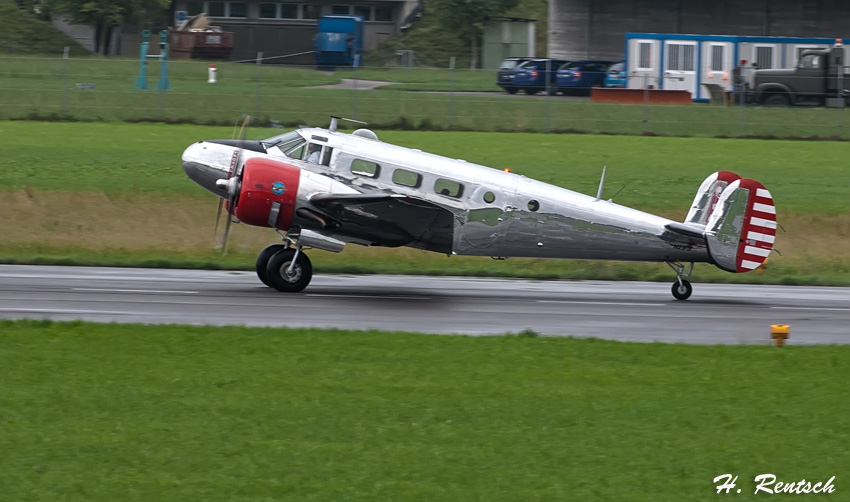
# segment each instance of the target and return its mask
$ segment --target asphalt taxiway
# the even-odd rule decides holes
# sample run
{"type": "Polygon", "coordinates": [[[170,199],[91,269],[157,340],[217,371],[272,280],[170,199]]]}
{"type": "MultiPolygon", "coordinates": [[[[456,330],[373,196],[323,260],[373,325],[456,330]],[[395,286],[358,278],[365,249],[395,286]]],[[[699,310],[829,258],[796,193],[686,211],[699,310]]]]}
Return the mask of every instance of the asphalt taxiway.
{"type": "Polygon", "coordinates": [[[0,318],[13,319],[28,318],[62,320],[78,319],[101,322],[313,327],[478,335],[516,333],[529,328],[543,335],[593,337],[630,341],[654,341],[702,344],[769,344],[771,324],[789,324],[791,334],[787,344],[850,344],[850,288],[746,285],[694,284],[694,295],[687,301],[675,301],[670,294],[671,283],[579,281],[543,281],[454,277],[317,275],[304,293],[282,294],[263,286],[253,272],[0,265],[0,318]]]}

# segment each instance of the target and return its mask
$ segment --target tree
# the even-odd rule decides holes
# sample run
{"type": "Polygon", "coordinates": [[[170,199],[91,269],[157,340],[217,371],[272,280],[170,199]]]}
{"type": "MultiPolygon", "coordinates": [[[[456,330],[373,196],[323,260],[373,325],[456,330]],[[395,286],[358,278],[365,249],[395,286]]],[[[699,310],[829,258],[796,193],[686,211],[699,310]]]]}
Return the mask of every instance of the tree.
{"type": "Polygon", "coordinates": [[[108,42],[112,29],[119,27],[125,22],[139,22],[151,13],[155,14],[169,6],[171,0],[49,0],[51,12],[55,14],[69,14],[74,23],[84,24],[93,28],[95,33],[95,52],[99,52],[105,55],[108,53],[108,42]]]}
{"type": "Polygon", "coordinates": [[[502,15],[517,5],[520,0],[431,0],[425,4],[425,9],[435,16],[441,26],[455,33],[463,40],[471,45],[471,65],[473,69],[478,67],[479,54],[478,42],[482,36],[483,23],[492,17],[502,15]]]}

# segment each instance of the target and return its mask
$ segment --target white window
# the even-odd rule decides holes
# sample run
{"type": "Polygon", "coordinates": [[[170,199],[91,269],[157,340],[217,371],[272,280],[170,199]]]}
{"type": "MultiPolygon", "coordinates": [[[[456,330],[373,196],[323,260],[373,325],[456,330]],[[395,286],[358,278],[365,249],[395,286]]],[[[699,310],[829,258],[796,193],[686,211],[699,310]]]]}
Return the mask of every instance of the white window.
{"type": "Polygon", "coordinates": [[[754,56],[753,61],[758,69],[767,69],[774,68],[774,63],[773,58],[774,50],[774,46],[762,46],[756,45],[754,48],[754,56]]]}
{"type": "Polygon", "coordinates": [[[687,71],[694,71],[694,52],[695,46],[690,44],[676,44],[672,43],[668,45],[668,70],[687,71]]]}
{"type": "Polygon", "coordinates": [[[723,71],[725,67],[724,68],[725,45],[711,45],[711,58],[710,67],[712,71],[723,71]]]}
{"type": "Polygon", "coordinates": [[[652,42],[638,42],[638,69],[648,70],[652,68],[651,54],[652,50],[652,42]]]}

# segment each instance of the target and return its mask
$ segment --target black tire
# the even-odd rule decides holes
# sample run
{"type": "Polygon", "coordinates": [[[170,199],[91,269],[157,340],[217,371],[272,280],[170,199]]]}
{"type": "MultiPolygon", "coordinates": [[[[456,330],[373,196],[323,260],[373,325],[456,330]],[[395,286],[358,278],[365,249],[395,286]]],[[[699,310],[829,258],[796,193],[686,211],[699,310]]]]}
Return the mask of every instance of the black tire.
{"type": "Polygon", "coordinates": [[[303,252],[298,254],[292,275],[286,274],[295,254],[295,250],[291,249],[287,249],[278,252],[270,258],[267,267],[266,274],[271,287],[281,292],[300,292],[308,285],[312,277],[312,265],[309,259],[303,252]]]}
{"type": "Polygon", "coordinates": [[[282,244],[275,244],[269,246],[262,250],[258,256],[256,263],[256,272],[258,277],[266,286],[273,287],[268,280],[267,271],[268,262],[274,254],[286,248],[286,246],[282,244]]]}
{"type": "Polygon", "coordinates": [[[531,88],[525,88],[524,91],[527,95],[536,95],[539,91],[539,89],[531,88]]]}
{"type": "Polygon", "coordinates": [[[678,281],[673,283],[672,288],[672,293],[674,297],[678,300],[687,300],[691,296],[693,289],[690,283],[686,280],[682,279],[681,283],[678,281]]]}
{"type": "Polygon", "coordinates": [[[777,93],[766,96],[763,100],[763,106],[790,106],[790,101],[787,95],[783,94],[775,94],[777,93]]]}
{"type": "Polygon", "coordinates": [[[517,88],[509,87],[505,89],[507,93],[512,95],[516,94],[518,90],[517,88]]]}
{"type": "Polygon", "coordinates": [[[549,87],[547,93],[548,91],[548,95],[552,96],[556,96],[557,95],[559,91],[558,88],[554,87],[549,87]]]}

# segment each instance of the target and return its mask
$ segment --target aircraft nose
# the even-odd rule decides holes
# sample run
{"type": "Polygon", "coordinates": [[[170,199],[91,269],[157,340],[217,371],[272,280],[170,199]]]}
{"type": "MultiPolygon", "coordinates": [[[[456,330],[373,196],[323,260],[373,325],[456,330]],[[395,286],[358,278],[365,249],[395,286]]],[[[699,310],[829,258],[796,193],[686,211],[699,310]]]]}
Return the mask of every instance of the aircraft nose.
{"type": "Polygon", "coordinates": [[[182,159],[182,165],[185,173],[190,179],[205,189],[220,197],[226,197],[227,193],[216,186],[216,182],[221,179],[226,179],[228,175],[227,169],[217,163],[213,162],[213,151],[208,149],[205,142],[201,141],[191,145],[183,152],[182,159]]]}

